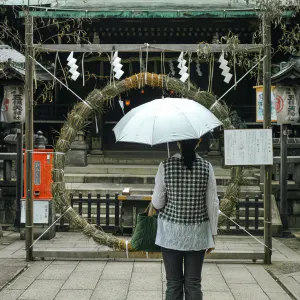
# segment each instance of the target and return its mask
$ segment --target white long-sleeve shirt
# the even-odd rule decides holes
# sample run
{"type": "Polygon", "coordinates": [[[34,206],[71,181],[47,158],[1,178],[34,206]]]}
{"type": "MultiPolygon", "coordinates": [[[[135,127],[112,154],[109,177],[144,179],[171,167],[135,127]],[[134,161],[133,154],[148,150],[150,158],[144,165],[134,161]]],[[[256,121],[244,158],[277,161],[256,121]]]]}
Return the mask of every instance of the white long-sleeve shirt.
{"type": "MultiPolygon", "coordinates": [[[[156,244],[162,247],[176,250],[187,251],[196,251],[215,247],[214,243],[213,236],[217,235],[217,229],[219,210],[219,200],[217,196],[217,189],[215,176],[211,164],[209,164],[209,175],[206,196],[206,204],[209,220],[200,224],[193,224],[189,225],[172,223],[158,218],[158,223],[156,240],[156,244]]],[[[166,195],[167,189],[164,180],[164,166],[162,162],[159,166],[155,179],[155,185],[152,197],[152,204],[157,209],[163,208],[166,204],[166,195]]],[[[180,158],[180,154],[176,154],[175,156],[180,158]]]]}

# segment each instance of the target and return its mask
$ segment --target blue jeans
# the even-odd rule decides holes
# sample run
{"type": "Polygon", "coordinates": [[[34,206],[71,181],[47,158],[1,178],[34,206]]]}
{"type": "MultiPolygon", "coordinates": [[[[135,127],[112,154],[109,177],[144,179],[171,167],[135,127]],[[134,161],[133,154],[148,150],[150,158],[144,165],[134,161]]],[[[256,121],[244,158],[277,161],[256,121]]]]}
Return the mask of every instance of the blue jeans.
{"type": "Polygon", "coordinates": [[[162,248],[162,253],[166,271],[167,286],[166,295],[166,300],[183,300],[185,295],[185,300],[202,300],[203,298],[201,287],[201,279],[202,267],[204,259],[205,254],[205,250],[199,251],[179,251],[170,249],[162,248]]]}

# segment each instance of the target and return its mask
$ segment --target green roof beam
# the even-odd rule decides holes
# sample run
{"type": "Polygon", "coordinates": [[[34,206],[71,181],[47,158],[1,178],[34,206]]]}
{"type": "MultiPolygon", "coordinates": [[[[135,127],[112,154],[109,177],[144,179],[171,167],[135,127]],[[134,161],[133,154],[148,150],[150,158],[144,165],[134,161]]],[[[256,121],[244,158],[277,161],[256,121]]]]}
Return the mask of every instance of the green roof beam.
{"type": "MultiPolygon", "coordinates": [[[[34,11],[30,11],[30,15],[34,17],[41,18],[55,18],[59,19],[78,18],[86,18],[91,19],[108,18],[131,19],[145,19],[164,18],[169,19],[192,18],[256,18],[258,13],[254,10],[236,10],[202,11],[98,11],[90,10],[92,11],[70,10],[53,10],[49,9],[49,10],[34,11]]],[[[294,15],[294,11],[287,11],[285,14],[286,17],[290,17],[294,15]]],[[[25,12],[21,11],[19,13],[19,17],[25,17],[25,12]]]]}

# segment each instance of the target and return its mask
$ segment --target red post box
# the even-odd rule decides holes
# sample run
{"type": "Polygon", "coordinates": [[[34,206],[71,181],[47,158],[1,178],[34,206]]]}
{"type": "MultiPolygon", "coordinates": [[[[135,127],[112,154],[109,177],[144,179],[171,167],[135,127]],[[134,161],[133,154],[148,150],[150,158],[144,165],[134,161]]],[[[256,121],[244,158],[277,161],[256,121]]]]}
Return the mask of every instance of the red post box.
{"type": "MultiPolygon", "coordinates": [[[[52,171],[53,153],[53,149],[35,149],[33,153],[33,176],[32,180],[33,186],[33,200],[52,200],[52,194],[51,190],[52,180],[52,171]]],[[[27,179],[26,176],[26,154],[25,152],[24,161],[24,198],[26,198],[26,183],[27,179]]]]}
{"type": "MultiPolygon", "coordinates": [[[[51,227],[44,235],[45,230],[51,226],[55,222],[56,216],[54,207],[52,201],[52,194],[51,190],[52,180],[52,166],[54,154],[54,149],[45,149],[46,139],[40,130],[34,137],[35,139],[35,144],[32,156],[32,177],[33,199],[33,208],[34,238],[37,238],[43,234],[42,239],[51,239],[56,236],[56,230],[55,226],[51,227]]],[[[21,202],[21,228],[20,233],[21,239],[25,239],[25,229],[24,231],[26,220],[26,193],[27,195],[26,185],[27,181],[26,172],[27,153],[24,149],[24,196],[21,202]]]]}

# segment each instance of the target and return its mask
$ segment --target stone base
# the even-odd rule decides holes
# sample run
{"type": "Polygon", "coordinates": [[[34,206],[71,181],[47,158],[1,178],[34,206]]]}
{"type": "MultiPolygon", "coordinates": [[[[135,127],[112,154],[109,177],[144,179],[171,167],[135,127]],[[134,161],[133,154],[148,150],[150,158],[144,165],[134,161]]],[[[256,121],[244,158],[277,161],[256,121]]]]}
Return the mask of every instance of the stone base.
{"type": "Polygon", "coordinates": [[[87,166],[87,150],[74,150],[72,149],[68,151],[66,155],[66,165],[73,166],[87,166]]]}
{"type": "Polygon", "coordinates": [[[272,236],[282,236],[283,227],[279,212],[276,201],[274,196],[272,194],[271,198],[271,202],[272,218],[272,236]]]}
{"type": "Polygon", "coordinates": [[[103,155],[103,151],[99,149],[93,149],[93,151],[92,149],[90,153],[93,155],[103,155]]]}

